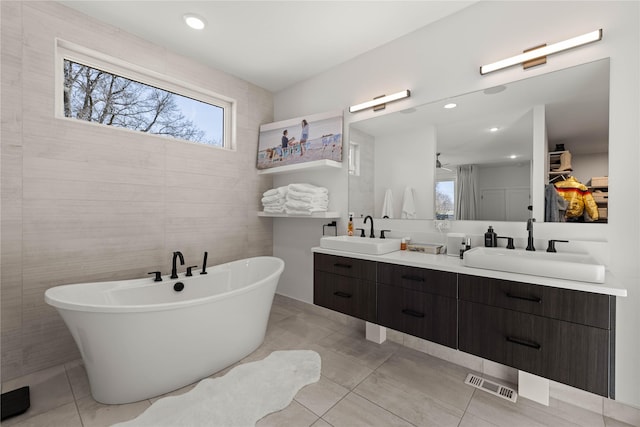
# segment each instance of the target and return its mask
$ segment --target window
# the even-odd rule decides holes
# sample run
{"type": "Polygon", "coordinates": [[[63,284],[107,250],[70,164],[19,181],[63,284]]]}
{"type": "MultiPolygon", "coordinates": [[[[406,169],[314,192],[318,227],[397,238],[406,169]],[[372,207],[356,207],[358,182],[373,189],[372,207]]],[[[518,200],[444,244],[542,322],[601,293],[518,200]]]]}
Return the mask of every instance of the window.
{"type": "Polygon", "coordinates": [[[455,180],[451,179],[445,180],[437,180],[436,183],[435,195],[436,215],[436,219],[441,220],[454,219],[455,215],[455,180]]]}
{"type": "Polygon", "coordinates": [[[232,116],[235,105],[234,101],[168,78],[92,51],[58,40],[57,47],[57,64],[62,70],[58,76],[56,107],[59,116],[94,123],[180,139],[217,147],[233,148],[232,116]]]}

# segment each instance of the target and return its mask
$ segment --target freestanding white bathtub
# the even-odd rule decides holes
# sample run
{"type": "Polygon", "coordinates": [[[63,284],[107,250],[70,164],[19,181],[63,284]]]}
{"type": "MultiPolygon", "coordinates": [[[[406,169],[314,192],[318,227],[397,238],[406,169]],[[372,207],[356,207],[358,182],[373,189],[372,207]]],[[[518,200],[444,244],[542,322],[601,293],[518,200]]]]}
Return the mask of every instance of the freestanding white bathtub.
{"type": "Polygon", "coordinates": [[[191,278],[180,274],[178,279],[163,278],[163,282],[154,282],[152,278],[121,281],[88,283],[59,286],[46,290],[45,301],[56,308],[64,320],[79,347],[89,379],[93,397],[96,401],[107,404],[121,404],[142,400],[174,390],[206,377],[238,361],[255,350],[263,342],[276,287],[285,263],[276,257],[256,257],[228,263],[208,268],[206,275],[200,275],[197,270],[191,278]],[[182,291],[173,290],[178,281],[185,285],[182,291]]]}

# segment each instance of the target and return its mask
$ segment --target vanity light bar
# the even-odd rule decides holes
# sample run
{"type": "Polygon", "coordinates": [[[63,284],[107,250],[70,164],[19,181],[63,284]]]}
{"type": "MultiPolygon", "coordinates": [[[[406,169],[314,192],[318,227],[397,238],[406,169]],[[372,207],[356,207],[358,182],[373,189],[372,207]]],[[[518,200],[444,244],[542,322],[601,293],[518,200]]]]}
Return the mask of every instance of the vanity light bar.
{"type": "Polygon", "coordinates": [[[602,28],[594,31],[563,41],[531,50],[522,54],[480,67],[480,74],[483,75],[506,68],[549,55],[587,44],[593,42],[601,40],[603,33],[602,28]]]}
{"type": "Polygon", "coordinates": [[[390,95],[377,98],[371,101],[369,101],[355,105],[349,107],[349,112],[354,113],[366,109],[384,104],[390,102],[406,98],[410,96],[410,90],[405,90],[400,92],[390,95]]]}

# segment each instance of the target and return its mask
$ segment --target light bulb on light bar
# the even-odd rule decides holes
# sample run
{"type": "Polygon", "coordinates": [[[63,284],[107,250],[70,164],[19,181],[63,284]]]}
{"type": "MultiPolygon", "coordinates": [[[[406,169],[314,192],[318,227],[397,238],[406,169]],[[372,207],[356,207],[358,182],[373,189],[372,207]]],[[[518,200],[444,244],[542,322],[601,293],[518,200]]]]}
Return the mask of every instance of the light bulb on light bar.
{"type": "Polygon", "coordinates": [[[564,41],[563,41],[526,52],[522,54],[486,65],[480,66],[480,74],[483,75],[495,71],[513,66],[518,64],[573,48],[597,41],[602,39],[603,30],[599,29],[564,41]]]}
{"type": "Polygon", "coordinates": [[[410,90],[406,90],[390,95],[374,99],[374,100],[355,105],[349,107],[349,111],[352,113],[394,101],[409,97],[410,95],[410,90]]]}

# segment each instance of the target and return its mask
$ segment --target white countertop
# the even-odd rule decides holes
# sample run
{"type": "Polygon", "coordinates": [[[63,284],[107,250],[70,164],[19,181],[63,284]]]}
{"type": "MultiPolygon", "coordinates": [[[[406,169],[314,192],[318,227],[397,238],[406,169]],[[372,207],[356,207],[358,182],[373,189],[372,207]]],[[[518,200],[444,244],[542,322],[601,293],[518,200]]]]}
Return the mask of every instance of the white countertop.
{"type": "Polygon", "coordinates": [[[464,266],[460,258],[441,254],[437,255],[401,250],[382,255],[373,255],[342,251],[313,246],[312,252],[388,263],[472,275],[534,284],[547,286],[623,297],[627,297],[627,290],[621,284],[610,272],[606,270],[605,283],[592,283],[506,272],[464,266]]]}

